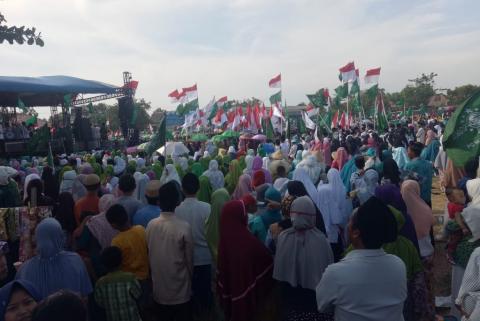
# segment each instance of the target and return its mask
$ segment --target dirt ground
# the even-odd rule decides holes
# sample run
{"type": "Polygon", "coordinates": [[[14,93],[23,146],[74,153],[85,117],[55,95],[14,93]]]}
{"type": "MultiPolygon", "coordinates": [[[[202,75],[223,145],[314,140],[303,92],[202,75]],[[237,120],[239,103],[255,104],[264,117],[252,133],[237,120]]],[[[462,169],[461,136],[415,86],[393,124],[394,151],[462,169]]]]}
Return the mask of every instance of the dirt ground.
{"type": "MultiPolygon", "coordinates": [[[[436,237],[437,239],[435,243],[434,270],[435,279],[434,286],[434,294],[438,297],[450,296],[451,267],[446,259],[445,252],[445,248],[446,240],[440,240],[436,237]]],[[[445,194],[440,190],[438,178],[434,176],[433,180],[432,191],[432,206],[434,215],[436,218],[437,223],[434,227],[434,235],[437,236],[442,234],[444,215],[446,200],[445,194]]],[[[449,314],[449,309],[443,309],[437,309],[437,312],[441,315],[449,314]]]]}

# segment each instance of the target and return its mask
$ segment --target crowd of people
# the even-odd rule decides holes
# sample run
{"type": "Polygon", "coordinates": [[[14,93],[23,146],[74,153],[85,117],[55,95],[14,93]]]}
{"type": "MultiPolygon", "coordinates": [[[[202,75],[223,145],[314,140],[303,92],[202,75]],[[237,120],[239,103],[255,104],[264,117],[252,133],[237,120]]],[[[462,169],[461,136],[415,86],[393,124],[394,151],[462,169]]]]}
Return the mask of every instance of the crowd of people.
{"type": "Polygon", "coordinates": [[[323,138],[301,135],[264,142],[256,148],[240,148],[234,140],[220,147],[211,141],[188,145],[189,153],[147,156],[143,154],[128,155],[119,151],[98,151],[81,155],[56,155],[53,168],[43,158],[8,159],[0,168],[0,208],[43,206],[51,208],[51,217],[40,220],[35,230],[35,256],[20,262],[17,243],[10,241],[1,243],[0,276],[3,286],[0,290],[0,320],[106,320],[111,321],[166,320],[328,320],[347,321],[380,320],[431,321],[436,319],[433,286],[433,257],[435,253],[434,220],[432,209],[432,177],[437,175],[447,198],[448,221],[441,237],[447,239],[446,260],[452,263],[452,313],[470,320],[479,320],[480,306],[475,300],[480,290],[480,214],[480,180],[477,176],[478,159],[472,159],[462,169],[451,162],[442,147],[443,122],[420,120],[413,125],[390,125],[389,130],[378,134],[370,124],[357,124],[349,129],[323,133],[323,138]]]}

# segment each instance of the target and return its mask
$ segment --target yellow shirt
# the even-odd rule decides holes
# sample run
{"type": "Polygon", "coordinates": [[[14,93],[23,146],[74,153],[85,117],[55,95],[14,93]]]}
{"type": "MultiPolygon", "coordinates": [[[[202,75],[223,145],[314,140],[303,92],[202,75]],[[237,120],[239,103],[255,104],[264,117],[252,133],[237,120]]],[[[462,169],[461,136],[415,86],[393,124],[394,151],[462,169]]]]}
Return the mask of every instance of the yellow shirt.
{"type": "Polygon", "coordinates": [[[136,225],[126,231],[121,232],[113,238],[111,245],[120,248],[122,252],[122,262],[121,271],[133,273],[140,280],[146,280],[149,276],[149,262],[147,248],[145,229],[141,225],[136,225]]]}

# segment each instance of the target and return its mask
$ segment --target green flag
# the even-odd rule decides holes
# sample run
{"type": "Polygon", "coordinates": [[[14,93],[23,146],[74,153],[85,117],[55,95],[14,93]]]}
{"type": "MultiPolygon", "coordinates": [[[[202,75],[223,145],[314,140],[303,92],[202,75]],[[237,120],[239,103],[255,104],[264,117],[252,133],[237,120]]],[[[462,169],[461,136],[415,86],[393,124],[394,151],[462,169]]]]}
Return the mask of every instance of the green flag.
{"type": "Polygon", "coordinates": [[[31,117],[25,121],[26,126],[28,126],[35,125],[37,122],[37,116],[35,115],[31,117]]]}
{"type": "Polygon", "coordinates": [[[409,107],[406,113],[407,118],[408,117],[412,117],[413,115],[413,111],[412,107],[409,107]]]}
{"type": "Polygon", "coordinates": [[[280,90],[279,92],[278,92],[270,97],[270,103],[273,105],[279,102],[281,102],[282,97],[281,92],[280,90]]]}
{"type": "Polygon", "coordinates": [[[480,156],[480,91],[478,91],[462,103],[455,111],[447,123],[443,137],[443,148],[445,149],[448,156],[456,166],[460,167],[465,165],[470,159],[480,156]]]}
{"type": "Polygon", "coordinates": [[[345,85],[341,85],[336,88],[335,87],[336,97],[340,100],[347,97],[348,93],[348,83],[343,84],[345,85]]]}
{"type": "Polygon", "coordinates": [[[92,103],[89,103],[87,107],[88,108],[88,112],[91,114],[95,113],[94,112],[94,108],[92,103]]]}
{"type": "Polygon", "coordinates": [[[316,107],[324,107],[322,106],[326,105],[326,98],[324,95],[324,90],[323,88],[319,90],[314,94],[308,94],[306,95],[310,102],[316,107]]]}
{"type": "Polygon", "coordinates": [[[375,85],[366,90],[366,95],[372,100],[373,100],[377,97],[378,91],[378,85],[375,85]]]}
{"type": "Polygon", "coordinates": [[[64,100],[64,106],[68,108],[70,107],[72,99],[72,94],[67,94],[63,96],[64,100]]]}
{"type": "Polygon", "coordinates": [[[215,104],[213,105],[211,110],[210,115],[207,115],[208,120],[210,120],[211,121],[216,115],[218,111],[218,107],[219,108],[217,103],[213,103],[215,104]]]}
{"type": "Polygon", "coordinates": [[[360,92],[359,83],[358,85],[358,80],[355,80],[352,84],[352,85],[350,89],[350,93],[348,94],[353,95],[358,94],[360,92]]]}
{"type": "Polygon", "coordinates": [[[166,141],[166,112],[164,112],[159,124],[157,131],[152,138],[152,139],[149,143],[146,149],[147,155],[151,155],[157,150],[161,147],[165,145],[166,141]]]}
{"type": "Polygon", "coordinates": [[[359,93],[353,97],[352,102],[352,106],[354,111],[360,112],[361,110],[361,102],[360,95],[359,93]]]}
{"type": "Polygon", "coordinates": [[[24,103],[19,97],[18,99],[17,106],[23,111],[21,112],[27,113],[28,111],[28,109],[24,103]]]}

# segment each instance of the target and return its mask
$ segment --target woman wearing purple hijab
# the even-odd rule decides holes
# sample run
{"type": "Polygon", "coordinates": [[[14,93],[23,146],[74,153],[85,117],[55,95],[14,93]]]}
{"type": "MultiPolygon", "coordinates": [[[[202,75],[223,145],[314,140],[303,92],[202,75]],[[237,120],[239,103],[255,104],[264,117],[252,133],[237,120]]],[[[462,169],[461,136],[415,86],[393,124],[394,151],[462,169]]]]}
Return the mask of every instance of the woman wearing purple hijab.
{"type": "Polygon", "coordinates": [[[404,217],[405,221],[404,225],[399,232],[399,235],[403,236],[412,242],[420,254],[419,246],[414,224],[410,216],[407,212],[406,206],[404,202],[398,186],[393,184],[385,184],[376,187],[375,192],[375,196],[384,202],[384,203],[393,207],[400,211],[404,217]]]}
{"type": "Polygon", "coordinates": [[[260,156],[256,156],[253,161],[252,168],[250,172],[246,174],[248,174],[252,177],[253,177],[256,171],[260,171],[264,172],[265,176],[265,183],[272,184],[272,179],[271,174],[268,170],[263,168],[263,161],[261,157],[260,156]]]}

